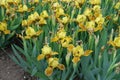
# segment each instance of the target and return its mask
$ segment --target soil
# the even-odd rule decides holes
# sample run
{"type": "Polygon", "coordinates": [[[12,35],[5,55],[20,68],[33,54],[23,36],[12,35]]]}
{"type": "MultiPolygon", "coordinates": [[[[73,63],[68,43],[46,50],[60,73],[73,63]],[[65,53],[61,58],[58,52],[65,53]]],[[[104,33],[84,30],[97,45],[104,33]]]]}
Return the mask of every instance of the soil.
{"type": "MultiPolygon", "coordinates": [[[[36,80],[36,79],[32,77],[27,73],[23,71],[23,69],[13,62],[9,57],[4,51],[0,50],[0,80],[36,80]]],[[[8,49],[6,50],[8,54],[11,54],[12,52],[12,50],[10,49],[8,49]]]]}
{"type": "MultiPolygon", "coordinates": [[[[24,70],[16,64],[14,64],[16,63],[12,61],[8,55],[8,54],[12,54],[12,50],[9,48],[8,47],[5,51],[7,52],[5,52],[2,50],[0,50],[0,80],[38,80],[34,77],[31,77],[30,74],[29,75],[26,71],[25,73],[24,70]]],[[[81,80],[79,78],[75,78],[75,80],[81,80]]]]}

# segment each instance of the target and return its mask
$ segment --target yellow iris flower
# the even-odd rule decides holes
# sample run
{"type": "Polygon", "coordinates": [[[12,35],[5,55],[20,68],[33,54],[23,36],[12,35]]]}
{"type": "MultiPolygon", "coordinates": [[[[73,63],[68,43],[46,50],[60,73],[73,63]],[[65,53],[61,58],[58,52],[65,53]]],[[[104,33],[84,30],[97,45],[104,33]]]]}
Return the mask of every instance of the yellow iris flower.
{"type": "Polygon", "coordinates": [[[0,22],[0,32],[3,32],[5,34],[10,34],[10,30],[7,29],[7,23],[5,22],[0,22]]]}
{"type": "Polygon", "coordinates": [[[119,9],[120,7],[120,1],[119,3],[118,1],[114,7],[115,9],[119,9]]]}
{"type": "Polygon", "coordinates": [[[90,4],[97,5],[99,5],[101,2],[101,0],[89,0],[90,4]]]}
{"type": "Polygon", "coordinates": [[[60,28],[62,29],[59,29],[55,37],[51,39],[51,42],[55,42],[59,40],[64,38],[66,35],[66,30],[65,32],[64,28],[60,28]]]}
{"type": "Polygon", "coordinates": [[[115,37],[114,41],[110,41],[107,43],[115,47],[120,48],[120,35],[119,37],[115,37]]]}
{"type": "Polygon", "coordinates": [[[45,10],[39,15],[44,18],[48,18],[49,16],[46,10],[45,10]]]}
{"type": "Polygon", "coordinates": [[[37,58],[38,62],[39,61],[45,58],[46,56],[47,59],[54,55],[55,55],[59,54],[57,52],[53,52],[51,48],[52,47],[50,47],[47,45],[45,45],[42,49],[42,54],[39,54],[37,58]]]}
{"type": "Polygon", "coordinates": [[[39,3],[39,0],[34,0],[34,3],[39,3]]]}
{"type": "Polygon", "coordinates": [[[64,65],[59,63],[59,59],[57,58],[49,58],[48,61],[48,66],[45,71],[45,73],[47,76],[51,76],[53,72],[54,68],[59,68],[57,69],[64,70],[65,68],[65,66],[64,65]]]}
{"type": "Polygon", "coordinates": [[[72,62],[74,63],[78,63],[76,62],[80,61],[81,56],[86,56],[90,55],[91,52],[92,54],[92,50],[88,50],[84,51],[83,48],[84,47],[82,47],[78,45],[79,46],[74,47],[73,50],[73,57],[72,62]]]}
{"type": "Polygon", "coordinates": [[[39,25],[43,25],[47,24],[47,22],[43,17],[39,17],[40,21],[39,19],[39,25]]]}
{"type": "Polygon", "coordinates": [[[22,22],[22,26],[27,26],[28,24],[27,20],[23,20],[22,22]]]}
{"type": "Polygon", "coordinates": [[[28,9],[27,5],[19,5],[19,6],[17,11],[22,13],[28,11],[28,9]]]}
{"type": "Polygon", "coordinates": [[[86,17],[85,15],[77,15],[76,22],[81,23],[81,24],[85,22],[87,18],[86,17]]]}
{"type": "Polygon", "coordinates": [[[78,8],[80,8],[82,4],[84,4],[86,0],[74,0],[74,5],[78,8]]]}
{"type": "Polygon", "coordinates": [[[64,37],[63,39],[61,39],[60,43],[61,41],[62,47],[68,47],[69,44],[72,40],[73,39],[69,36],[64,37]]]}
{"type": "Polygon", "coordinates": [[[63,8],[57,8],[55,11],[56,16],[57,18],[61,16],[64,16],[65,15],[64,10],[63,8]]]}
{"type": "Polygon", "coordinates": [[[60,1],[68,3],[72,1],[73,0],[62,0],[60,1]]]}
{"type": "Polygon", "coordinates": [[[61,6],[58,2],[54,2],[56,3],[53,3],[52,8],[54,9],[62,7],[61,6]]]}
{"type": "Polygon", "coordinates": [[[98,25],[102,25],[103,24],[105,20],[102,16],[101,14],[100,16],[98,16],[95,20],[95,21],[98,25]]]}
{"type": "Polygon", "coordinates": [[[88,21],[90,22],[86,22],[86,26],[85,26],[88,31],[92,31],[93,32],[95,28],[95,22],[93,21],[88,21]]]}
{"type": "Polygon", "coordinates": [[[25,39],[29,39],[33,37],[39,36],[42,32],[42,30],[37,31],[37,32],[31,27],[27,27],[26,32],[26,34],[25,39]]]}

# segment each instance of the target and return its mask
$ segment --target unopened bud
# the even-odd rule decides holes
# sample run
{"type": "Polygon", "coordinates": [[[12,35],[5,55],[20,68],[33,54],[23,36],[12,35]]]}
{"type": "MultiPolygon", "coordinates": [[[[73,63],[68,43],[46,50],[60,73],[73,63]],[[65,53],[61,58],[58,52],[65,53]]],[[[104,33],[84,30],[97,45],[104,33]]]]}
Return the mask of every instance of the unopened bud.
{"type": "Polygon", "coordinates": [[[71,53],[69,53],[71,52],[67,53],[66,58],[66,63],[68,67],[69,65],[70,59],[71,53]]]}

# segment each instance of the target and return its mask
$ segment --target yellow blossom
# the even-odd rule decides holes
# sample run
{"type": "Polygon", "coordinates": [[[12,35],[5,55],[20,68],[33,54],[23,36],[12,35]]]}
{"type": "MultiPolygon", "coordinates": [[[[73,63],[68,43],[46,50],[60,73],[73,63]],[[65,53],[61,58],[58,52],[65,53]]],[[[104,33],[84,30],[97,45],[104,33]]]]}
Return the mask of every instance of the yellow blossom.
{"type": "Polygon", "coordinates": [[[81,56],[86,56],[90,55],[91,52],[92,54],[92,50],[88,50],[84,51],[83,48],[84,47],[82,47],[78,45],[79,46],[74,47],[73,50],[73,57],[72,62],[74,63],[78,63],[76,62],[80,61],[81,56]]]}
{"type": "Polygon", "coordinates": [[[86,0],[75,0],[77,1],[81,4],[85,3],[86,0]]]}
{"type": "Polygon", "coordinates": [[[56,36],[52,38],[51,41],[51,42],[55,42],[59,40],[60,39],[56,36]]]}
{"type": "Polygon", "coordinates": [[[36,13],[34,14],[30,14],[28,17],[27,21],[28,25],[31,25],[34,21],[35,23],[36,18],[40,18],[38,17],[36,17],[36,13]]]}
{"type": "Polygon", "coordinates": [[[48,18],[49,15],[48,14],[46,10],[45,10],[39,15],[44,18],[48,18]]]}
{"type": "Polygon", "coordinates": [[[86,16],[84,15],[77,15],[76,21],[79,23],[81,23],[81,24],[85,22],[86,20],[86,16]]]}
{"type": "Polygon", "coordinates": [[[39,3],[39,0],[34,0],[34,3],[39,3]]]}
{"type": "Polygon", "coordinates": [[[102,14],[101,13],[100,5],[95,5],[93,8],[94,16],[97,17],[102,14]]]}
{"type": "Polygon", "coordinates": [[[92,10],[90,8],[86,8],[84,12],[85,17],[86,16],[90,16],[92,14],[92,10]]]}
{"type": "Polygon", "coordinates": [[[42,17],[38,18],[41,19],[39,21],[39,25],[43,25],[47,24],[46,20],[42,17]]]}
{"type": "Polygon", "coordinates": [[[99,24],[94,28],[94,32],[98,31],[99,29],[100,31],[104,28],[102,26],[104,25],[99,24]]]}
{"type": "Polygon", "coordinates": [[[69,18],[66,16],[62,18],[62,23],[65,24],[69,22],[69,18]]]}
{"type": "Polygon", "coordinates": [[[20,0],[14,0],[15,2],[16,3],[18,4],[22,1],[20,0]]]}
{"type": "Polygon", "coordinates": [[[90,2],[90,4],[96,5],[101,3],[101,0],[89,0],[90,2]]]}
{"type": "Polygon", "coordinates": [[[12,4],[18,5],[21,1],[22,0],[6,0],[7,3],[12,4]]]}
{"type": "Polygon", "coordinates": [[[66,24],[69,22],[70,18],[67,16],[63,17],[62,19],[58,18],[57,19],[59,23],[66,24]]]}
{"type": "Polygon", "coordinates": [[[70,53],[71,51],[72,53],[74,46],[73,44],[69,44],[67,47],[67,49],[70,53]]]}
{"type": "Polygon", "coordinates": [[[114,21],[116,21],[114,22],[118,21],[119,15],[114,15],[113,20],[114,21]]]}
{"type": "Polygon", "coordinates": [[[55,8],[60,8],[61,6],[58,2],[54,2],[56,3],[53,3],[52,7],[55,8]]]}
{"type": "Polygon", "coordinates": [[[86,3],[84,2],[87,0],[74,0],[76,1],[80,4],[86,3]]]}
{"type": "Polygon", "coordinates": [[[51,68],[56,68],[58,66],[59,62],[58,63],[58,58],[49,58],[48,61],[49,66],[53,67],[51,68]]]}
{"type": "Polygon", "coordinates": [[[78,56],[74,57],[73,56],[72,62],[74,63],[78,63],[76,62],[80,61],[80,57],[76,57],[78,56]]]}
{"type": "Polygon", "coordinates": [[[42,53],[46,55],[46,54],[50,54],[52,51],[51,47],[50,47],[47,45],[45,45],[42,49],[42,53]]]}
{"type": "Polygon", "coordinates": [[[79,22],[79,27],[80,27],[79,31],[81,32],[82,31],[86,31],[86,28],[84,24],[80,23],[79,22]]]}
{"type": "Polygon", "coordinates": [[[120,48],[120,35],[119,37],[115,37],[114,41],[109,41],[108,44],[110,44],[115,47],[120,48]]]}
{"type": "Polygon", "coordinates": [[[61,16],[65,15],[64,10],[63,8],[58,8],[54,11],[56,12],[56,16],[57,18],[61,16]]]}
{"type": "Polygon", "coordinates": [[[37,58],[38,62],[39,61],[45,58],[45,55],[43,54],[39,54],[37,58]]]}
{"type": "Polygon", "coordinates": [[[96,12],[101,12],[101,11],[100,7],[101,9],[100,5],[96,5],[93,7],[93,11],[96,12]]]}
{"type": "Polygon", "coordinates": [[[86,0],[75,0],[74,3],[77,8],[80,8],[81,5],[85,3],[86,0]]]}
{"type": "Polygon", "coordinates": [[[22,26],[27,26],[28,25],[27,20],[23,20],[22,22],[22,26]]]}
{"type": "Polygon", "coordinates": [[[7,23],[5,22],[0,22],[0,33],[1,31],[5,34],[10,34],[10,30],[7,30],[7,23]]]}
{"type": "Polygon", "coordinates": [[[64,70],[65,68],[66,67],[62,64],[58,64],[57,68],[61,70],[64,70]]]}
{"type": "Polygon", "coordinates": [[[82,47],[81,46],[77,46],[73,48],[73,57],[72,61],[73,63],[77,63],[80,59],[80,58],[84,53],[84,51],[82,47]]]}
{"type": "Polygon", "coordinates": [[[51,48],[52,47],[50,47],[47,45],[46,45],[40,50],[42,50],[42,54],[39,54],[37,58],[38,61],[44,59],[46,57],[48,60],[51,56],[59,54],[57,52],[53,52],[51,48]]]}
{"type": "Polygon", "coordinates": [[[26,39],[30,39],[31,37],[38,36],[42,33],[42,30],[37,31],[37,32],[31,27],[27,27],[26,32],[25,40],[26,39]]]}
{"type": "Polygon", "coordinates": [[[94,51],[90,50],[87,50],[84,52],[84,56],[88,56],[94,51]]]}
{"type": "Polygon", "coordinates": [[[95,26],[95,22],[93,21],[88,21],[90,22],[86,22],[86,29],[89,31],[94,31],[95,26]]]}
{"type": "Polygon", "coordinates": [[[68,47],[69,44],[72,40],[73,39],[69,36],[67,36],[62,39],[61,40],[62,47],[68,47]]]}
{"type": "Polygon", "coordinates": [[[35,22],[39,20],[39,14],[37,12],[33,12],[35,13],[29,15],[27,20],[23,20],[22,22],[22,26],[28,26],[35,22]]]}
{"type": "Polygon", "coordinates": [[[32,14],[28,16],[28,20],[34,21],[35,20],[34,15],[35,14],[32,14]]]}
{"type": "Polygon", "coordinates": [[[84,53],[84,51],[82,47],[81,46],[77,46],[73,48],[73,56],[76,57],[81,57],[84,53]]]}
{"type": "Polygon", "coordinates": [[[118,1],[114,7],[115,9],[119,9],[120,7],[120,1],[119,3],[118,1]]]}
{"type": "Polygon", "coordinates": [[[67,3],[69,3],[73,0],[60,0],[67,3]]]}
{"type": "Polygon", "coordinates": [[[95,21],[98,25],[102,25],[103,24],[105,19],[101,16],[103,15],[101,15],[95,19],[95,21]]]}
{"type": "Polygon", "coordinates": [[[45,73],[47,76],[51,76],[53,72],[54,68],[59,68],[60,70],[64,70],[65,69],[64,65],[59,63],[59,59],[57,58],[49,58],[48,61],[48,67],[46,68],[45,73]]]}
{"type": "Polygon", "coordinates": [[[32,36],[36,34],[35,30],[31,27],[28,27],[26,30],[26,35],[28,36],[32,36]]]}
{"type": "Polygon", "coordinates": [[[53,68],[49,67],[48,66],[45,70],[45,75],[50,76],[51,76],[53,72],[53,68]]]}
{"type": "Polygon", "coordinates": [[[0,5],[1,6],[5,6],[6,4],[6,0],[1,0],[0,5]]]}
{"type": "Polygon", "coordinates": [[[39,16],[38,12],[35,11],[33,15],[34,16],[34,20],[39,20],[39,16]]]}
{"type": "Polygon", "coordinates": [[[27,5],[19,5],[18,10],[17,11],[22,13],[26,11],[28,11],[28,9],[27,5]]]}
{"type": "Polygon", "coordinates": [[[76,1],[74,1],[74,5],[78,8],[80,7],[79,3],[76,1]]]}
{"type": "Polygon", "coordinates": [[[6,0],[7,3],[12,4],[15,2],[12,0],[6,0]]]}
{"type": "Polygon", "coordinates": [[[114,43],[116,47],[120,47],[120,37],[116,37],[114,40],[114,43]]]}
{"type": "Polygon", "coordinates": [[[5,22],[0,22],[0,31],[5,31],[7,28],[7,23],[5,22]]]}
{"type": "Polygon", "coordinates": [[[61,29],[57,32],[57,35],[59,39],[64,38],[66,36],[66,32],[63,28],[61,29]]]}

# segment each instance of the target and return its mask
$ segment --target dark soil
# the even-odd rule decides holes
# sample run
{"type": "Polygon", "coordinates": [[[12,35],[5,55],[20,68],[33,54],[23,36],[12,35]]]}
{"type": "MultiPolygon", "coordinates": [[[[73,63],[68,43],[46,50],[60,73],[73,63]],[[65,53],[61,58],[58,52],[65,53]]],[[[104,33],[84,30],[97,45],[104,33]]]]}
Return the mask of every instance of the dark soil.
{"type": "Polygon", "coordinates": [[[22,68],[20,67],[12,61],[7,54],[10,54],[12,53],[12,51],[9,47],[7,50],[6,49],[7,55],[4,51],[0,50],[0,80],[37,80],[35,78],[31,77],[28,73],[24,72],[22,68]]]}
{"type": "MultiPolygon", "coordinates": [[[[8,55],[8,54],[12,54],[12,50],[9,48],[8,47],[5,51],[7,52],[5,52],[2,50],[0,50],[0,80],[38,80],[34,77],[31,77],[30,74],[29,75],[26,71],[25,73],[24,70],[16,64],[14,64],[16,63],[12,61],[8,55]]],[[[77,77],[73,80],[80,80],[82,80],[77,77]]]]}

